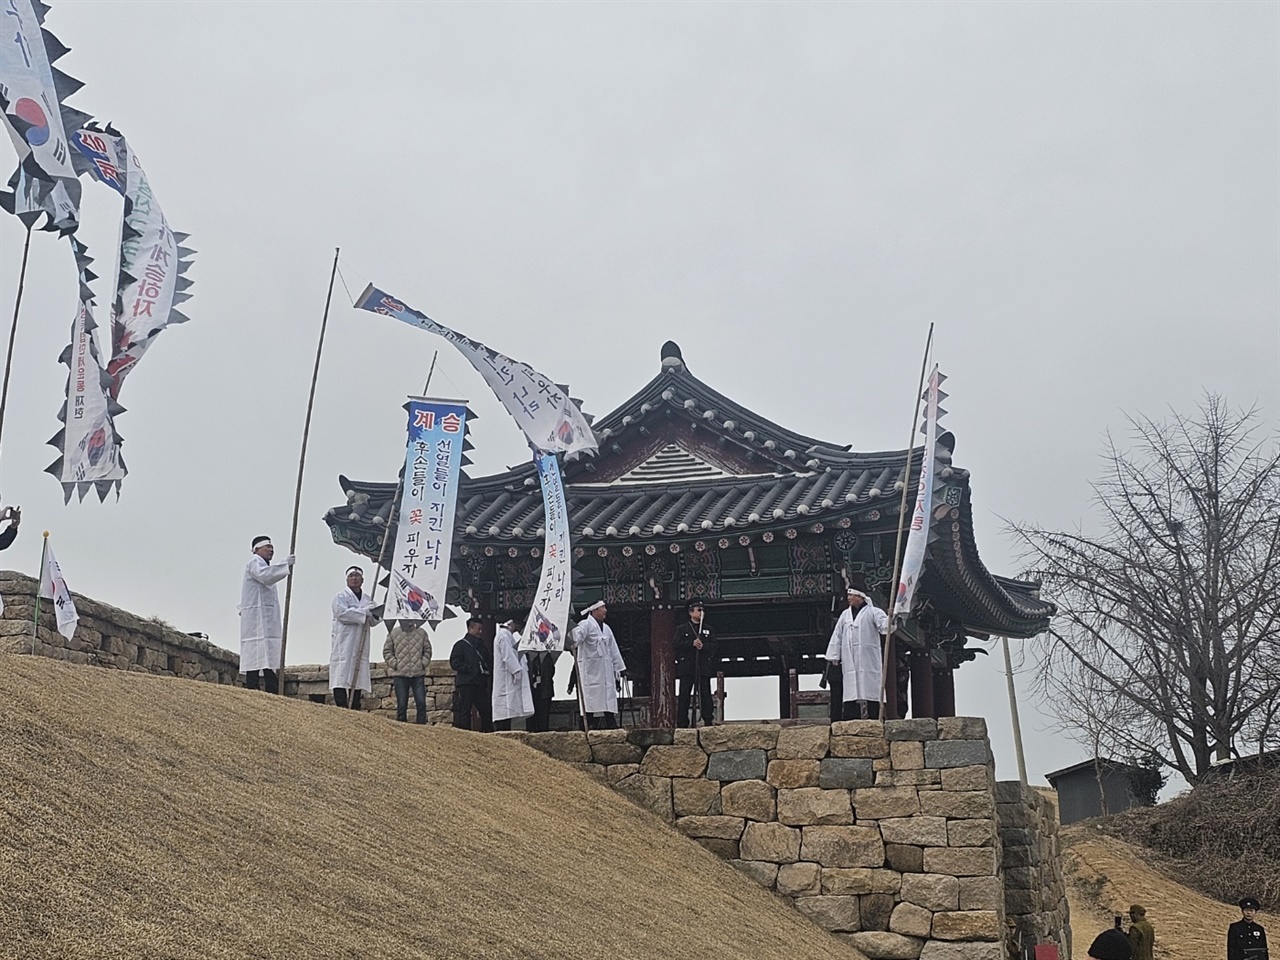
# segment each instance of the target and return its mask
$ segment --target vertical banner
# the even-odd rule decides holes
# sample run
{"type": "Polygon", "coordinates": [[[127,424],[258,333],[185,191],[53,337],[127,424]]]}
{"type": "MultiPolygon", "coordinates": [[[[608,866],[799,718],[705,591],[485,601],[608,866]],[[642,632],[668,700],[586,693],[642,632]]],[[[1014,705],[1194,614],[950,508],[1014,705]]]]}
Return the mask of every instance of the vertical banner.
{"type": "Polygon", "coordinates": [[[917,586],[923,570],[927,547],[931,537],[937,463],[936,448],[938,419],[943,412],[939,408],[940,399],[946,395],[940,392],[940,385],[946,378],[935,365],[929,379],[924,398],[926,402],[922,431],[925,435],[917,495],[904,554],[894,618],[904,620],[910,615],[917,586]]]}
{"type": "Polygon", "coordinates": [[[448,581],[456,504],[465,433],[467,409],[464,403],[411,398],[405,407],[408,413],[408,439],[391,574],[392,590],[384,618],[438,621],[442,615],[448,581]]]}
{"type": "Polygon", "coordinates": [[[512,359],[435,321],[369,284],[356,301],[356,308],[389,316],[443,337],[454,345],[483,377],[525,434],[530,444],[538,451],[566,453],[598,450],[594,435],[579,407],[568,395],[566,387],[559,386],[527,364],[512,359]]]}
{"type": "Polygon", "coordinates": [[[545,540],[542,568],[534,602],[526,622],[526,629],[519,643],[519,650],[542,651],[561,651],[564,647],[564,637],[569,617],[571,582],[570,531],[559,462],[555,454],[535,452],[534,457],[543,496],[545,540]]]}

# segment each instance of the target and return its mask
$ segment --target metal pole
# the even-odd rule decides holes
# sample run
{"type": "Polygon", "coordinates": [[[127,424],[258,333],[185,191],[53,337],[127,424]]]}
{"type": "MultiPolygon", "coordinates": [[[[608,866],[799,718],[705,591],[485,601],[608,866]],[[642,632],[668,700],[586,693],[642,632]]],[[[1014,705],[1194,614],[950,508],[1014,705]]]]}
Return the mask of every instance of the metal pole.
{"type": "MultiPolygon", "coordinates": [[[[388,540],[396,517],[404,479],[403,474],[399,478],[389,509],[379,553],[376,560],[375,573],[370,591],[371,600],[376,599],[376,592],[382,567],[382,559],[386,552],[388,540]]],[[[347,689],[353,691],[360,664],[366,655],[367,635],[362,641],[358,654],[352,665],[351,681],[347,689]]],[[[422,393],[424,398],[428,392],[438,357],[438,350],[433,353],[433,357],[422,393]]],[[[388,564],[388,584],[384,596],[384,607],[388,600],[391,587],[390,577],[391,569],[388,564]]]]}
{"type": "Polygon", "coordinates": [[[27,224],[19,277],[3,377],[3,385],[0,389],[0,441],[2,438],[13,355],[20,308],[23,295],[33,222],[27,224]]]}
{"type": "Polygon", "coordinates": [[[882,675],[879,710],[881,719],[884,719],[889,662],[893,647],[893,621],[895,616],[902,556],[902,544],[909,487],[912,447],[918,426],[919,414],[932,339],[934,324],[930,323],[922,365],[915,406],[906,454],[906,462],[903,474],[903,484],[894,554],[894,567],[890,583],[891,591],[888,614],[890,632],[886,637],[882,661],[882,675]]]}
{"type": "Polygon", "coordinates": [[[32,656],[36,655],[38,638],[38,621],[40,609],[41,590],[47,558],[47,553],[49,533],[46,529],[43,533],[43,540],[41,561],[34,606],[32,641],[32,656]]]}
{"type": "Polygon", "coordinates": [[[1008,637],[1002,636],[1001,640],[1002,644],[1014,742],[1020,782],[1025,788],[1028,783],[1016,692],[1008,641],[1008,637]]]}
{"type": "MultiPolygon", "coordinates": [[[[295,500],[292,521],[289,552],[290,557],[295,554],[304,469],[315,395],[334,283],[336,277],[340,249],[336,247],[318,342],[305,417],[295,494],[295,500]]],[[[285,664],[293,578],[293,569],[291,565],[286,584],[286,595],[282,621],[282,632],[278,679],[278,693],[285,696],[285,664]]]]}

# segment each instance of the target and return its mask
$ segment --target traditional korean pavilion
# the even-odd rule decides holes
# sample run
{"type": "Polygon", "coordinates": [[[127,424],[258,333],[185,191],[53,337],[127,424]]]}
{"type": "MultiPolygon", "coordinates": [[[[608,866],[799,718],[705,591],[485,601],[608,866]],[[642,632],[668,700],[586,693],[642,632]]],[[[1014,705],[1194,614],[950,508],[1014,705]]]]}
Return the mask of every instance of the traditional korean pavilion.
{"type": "MultiPolygon", "coordinates": [[[[562,464],[575,559],[574,610],[603,597],[638,697],[651,697],[652,723],[673,727],[676,712],[672,637],[688,599],[702,598],[707,604],[707,622],[717,633],[726,677],[778,676],[782,715],[787,716],[790,675],[821,674],[823,653],[849,584],[868,590],[883,608],[890,587],[902,482],[910,483],[912,505],[922,450],[913,450],[910,476],[903,478],[906,451],[862,453],[791,431],[748,410],[693,376],[674,342],[663,345],[659,373],[617,409],[593,423],[600,454],[562,464]]],[[[934,534],[918,596],[918,614],[896,636],[888,715],[905,716],[909,694],[912,716],[954,715],[954,670],[975,656],[966,640],[997,635],[1026,639],[1046,629],[1055,606],[1039,598],[1038,583],[995,576],[982,564],[974,538],[969,472],[949,464],[955,437],[941,437],[944,485],[934,517],[934,534]]],[[[494,622],[527,613],[538,581],[544,532],[542,498],[532,463],[498,474],[460,482],[448,602],[494,622]]],[[[334,541],[374,561],[382,547],[396,484],[339,479],[349,501],[326,514],[334,541]]]]}

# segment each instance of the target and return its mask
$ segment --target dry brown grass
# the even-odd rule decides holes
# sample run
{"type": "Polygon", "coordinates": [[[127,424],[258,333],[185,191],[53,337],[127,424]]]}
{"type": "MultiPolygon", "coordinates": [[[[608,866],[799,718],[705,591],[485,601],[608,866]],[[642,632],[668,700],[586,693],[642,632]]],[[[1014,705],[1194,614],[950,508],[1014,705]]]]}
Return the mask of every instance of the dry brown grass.
{"type": "Polygon", "coordinates": [[[1169,869],[1152,851],[1103,834],[1093,824],[1077,824],[1062,828],[1061,836],[1073,936],[1073,956],[1083,957],[1095,936],[1112,925],[1113,914],[1127,915],[1128,907],[1135,903],[1143,905],[1156,930],[1155,960],[1202,960],[1225,955],[1226,926],[1241,917],[1237,907],[1212,900],[1171,879],[1160,868],[1169,869]]]}
{"type": "Polygon", "coordinates": [[[729,866],[588,777],[512,741],[445,729],[421,728],[238,689],[4,655],[0,663],[0,957],[41,958],[479,958],[859,958],[857,951],[819,929],[729,866]]]}

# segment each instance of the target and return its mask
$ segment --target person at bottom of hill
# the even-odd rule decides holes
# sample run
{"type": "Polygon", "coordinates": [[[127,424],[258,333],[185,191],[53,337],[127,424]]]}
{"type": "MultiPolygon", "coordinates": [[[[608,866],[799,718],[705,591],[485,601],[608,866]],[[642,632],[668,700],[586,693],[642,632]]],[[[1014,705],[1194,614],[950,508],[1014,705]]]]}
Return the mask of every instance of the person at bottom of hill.
{"type": "Polygon", "coordinates": [[[16,538],[21,520],[21,508],[11,506],[0,509],[0,523],[8,519],[9,525],[0,535],[0,550],[8,548],[16,538]]]}
{"type": "Polygon", "coordinates": [[[239,672],[245,675],[245,689],[257,690],[264,679],[266,692],[273,694],[278,692],[277,668],[280,664],[282,640],[282,619],[276,584],[288,576],[294,563],[294,556],[289,556],[281,563],[273,564],[274,548],[269,536],[257,536],[251,542],[252,555],[247,564],[243,575],[241,601],[238,608],[241,638],[239,672]]]}
{"type": "Polygon", "coordinates": [[[570,633],[566,647],[574,652],[578,671],[578,685],[589,728],[595,729],[616,729],[618,725],[618,694],[622,678],[628,674],[612,630],[605,621],[607,614],[606,604],[601,599],[582,611],[583,619],[570,633]]]}
{"type": "Polygon", "coordinates": [[[1131,924],[1128,933],[1128,937],[1133,949],[1133,960],[1153,960],[1153,951],[1155,936],[1153,925],[1146,919],[1146,909],[1140,905],[1134,904],[1129,909],[1131,924]]]}
{"type": "Polygon", "coordinates": [[[1255,921],[1256,914],[1260,907],[1260,903],[1255,897],[1245,897],[1238,902],[1243,917],[1229,926],[1227,941],[1227,960],[1270,960],[1265,929],[1255,921]]]}
{"type": "Polygon", "coordinates": [[[704,606],[701,600],[692,600],[687,604],[688,620],[677,627],[673,641],[679,685],[677,704],[677,723],[679,727],[691,727],[698,719],[690,716],[692,694],[696,686],[699,712],[704,725],[712,725],[715,720],[715,703],[712,697],[711,679],[718,666],[717,645],[705,620],[704,606]]]}
{"type": "Polygon", "coordinates": [[[533,704],[533,713],[526,721],[526,731],[531,732],[547,732],[550,728],[550,716],[554,694],[555,663],[558,656],[558,651],[546,651],[542,652],[530,651],[525,654],[528,668],[533,704]]]}
{"type": "Polygon", "coordinates": [[[471,731],[473,707],[480,717],[480,732],[492,732],[491,689],[493,674],[492,662],[483,637],[483,621],[475,616],[467,620],[467,633],[453,645],[450,656],[450,666],[455,672],[455,689],[453,703],[453,727],[471,731]]]}
{"type": "Polygon", "coordinates": [[[409,620],[387,621],[388,632],[383,649],[383,660],[392,679],[396,702],[396,721],[407,722],[408,699],[412,692],[416,707],[415,724],[426,724],[425,675],[429,669],[432,656],[432,647],[427,633],[419,621],[409,620]]]}
{"type": "Polygon", "coordinates": [[[843,719],[878,719],[882,676],[882,653],[881,638],[889,632],[888,615],[874,605],[868,595],[860,590],[849,588],[847,594],[849,607],[840,616],[831,637],[825,656],[829,662],[839,664],[843,686],[843,719]]]}
{"type": "Polygon", "coordinates": [[[512,720],[531,716],[534,711],[534,704],[525,657],[518,649],[518,638],[524,624],[519,620],[513,619],[499,626],[494,642],[494,669],[492,691],[492,715],[495,730],[512,730],[512,720]]]}
{"type": "Polygon", "coordinates": [[[1088,952],[1088,957],[1094,960],[1133,960],[1133,948],[1126,934],[1120,927],[1121,917],[1117,915],[1115,919],[1116,925],[1112,928],[1105,931],[1096,937],[1090,946],[1088,952]]]}
{"type": "Polygon", "coordinates": [[[371,627],[380,621],[382,608],[373,606],[372,595],[363,593],[363,571],[358,565],[346,569],[346,587],[336,595],[331,605],[333,620],[332,624],[329,681],[336,706],[360,709],[362,693],[371,693],[370,668],[371,644],[371,627]]]}

